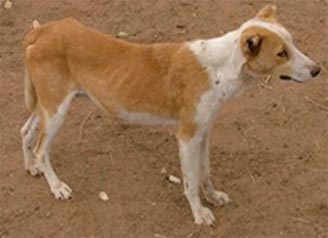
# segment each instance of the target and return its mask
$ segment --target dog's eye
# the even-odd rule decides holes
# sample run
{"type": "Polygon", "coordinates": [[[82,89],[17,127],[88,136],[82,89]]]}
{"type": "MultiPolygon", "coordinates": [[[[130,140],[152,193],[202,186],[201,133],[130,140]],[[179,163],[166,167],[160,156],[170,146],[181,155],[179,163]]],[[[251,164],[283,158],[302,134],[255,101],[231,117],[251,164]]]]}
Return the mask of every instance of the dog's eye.
{"type": "Polygon", "coordinates": [[[284,50],[280,52],[276,55],[283,58],[287,58],[288,56],[288,52],[285,50],[284,50]]]}

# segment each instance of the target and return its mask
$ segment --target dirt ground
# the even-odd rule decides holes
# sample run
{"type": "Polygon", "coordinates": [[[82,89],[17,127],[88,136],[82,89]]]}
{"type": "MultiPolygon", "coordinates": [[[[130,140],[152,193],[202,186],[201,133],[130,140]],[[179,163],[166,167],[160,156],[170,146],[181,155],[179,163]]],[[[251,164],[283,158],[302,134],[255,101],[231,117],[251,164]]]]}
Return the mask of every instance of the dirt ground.
{"type": "Polygon", "coordinates": [[[24,172],[21,148],[20,129],[28,116],[23,97],[23,70],[21,44],[24,34],[31,28],[32,20],[37,18],[41,23],[69,16],[75,17],[85,24],[106,33],[114,35],[121,31],[128,32],[127,40],[144,43],[187,40],[219,36],[237,27],[252,16],[268,1],[252,0],[168,0],[164,1],[146,0],[133,1],[121,0],[14,0],[11,9],[4,9],[4,0],[2,0],[0,12],[0,61],[1,65],[0,90],[0,238],[65,237],[100,238],[104,237],[163,238],[206,238],[210,237],[231,238],[319,238],[328,237],[328,109],[328,41],[327,22],[328,2],[323,0],[270,1],[277,5],[280,20],[292,33],[298,46],[322,65],[323,71],[318,79],[302,85],[284,82],[273,79],[267,84],[263,81],[255,80],[245,93],[224,106],[211,134],[211,154],[213,179],[217,187],[230,194],[233,203],[224,207],[212,208],[218,222],[216,227],[204,227],[195,225],[181,185],[170,184],[161,170],[165,168],[169,173],[181,178],[176,140],[171,128],[125,125],[109,118],[86,99],[76,100],[53,148],[53,164],[62,180],[68,183],[74,191],[73,199],[64,202],[55,200],[49,190],[43,177],[35,178],[24,172]],[[98,196],[101,190],[108,192],[109,201],[103,203],[98,196]]]}

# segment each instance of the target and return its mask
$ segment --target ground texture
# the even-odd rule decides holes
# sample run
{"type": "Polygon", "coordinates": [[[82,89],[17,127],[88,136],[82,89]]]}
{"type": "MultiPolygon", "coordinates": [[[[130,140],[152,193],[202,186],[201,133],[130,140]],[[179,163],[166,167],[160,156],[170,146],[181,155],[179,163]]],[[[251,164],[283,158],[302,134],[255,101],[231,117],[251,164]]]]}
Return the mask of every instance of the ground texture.
{"type": "Polygon", "coordinates": [[[164,167],[167,172],[181,178],[176,141],[172,130],[168,128],[124,125],[107,117],[89,101],[85,99],[75,101],[52,151],[53,164],[61,178],[75,190],[73,199],[63,202],[55,200],[49,191],[44,178],[35,178],[24,172],[21,148],[20,129],[28,116],[23,99],[23,70],[21,44],[24,34],[31,28],[32,20],[37,18],[41,23],[69,16],[75,17],[86,25],[107,33],[115,35],[121,31],[128,33],[127,40],[144,43],[187,40],[214,37],[236,28],[269,1],[251,0],[198,0],[167,1],[143,0],[136,1],[118,0],[15,0],[10,9],[4,9],[4,0],[2,0],[0,12],[0,178],[0,237],[24,238],[45,237],[73,237],[100,238],[104,237],[163,238],[206,238],[210,237],[231,238],[319,238],[328,237],[328,186],[327,182],[328,166],[328,112],[328,78],[327,1],[321,0],[271,1],[277,5],[280,21],[293,33],[297,46],[321,64],[323,72],[317,80],[301,85],[291,84],[273,79],[268,83],[256,80],[244,94],[225,105],[212,132],[211,143],[212,176],[217,187],[230,194],[233,203],[224,207],[212,208],[217,220],[217,226],[213,228],[194,225],[190,209],[183,195],[182,186],[169,183],[161,171],[164,167]],[[109,200],[103,203],[97,195],[103,190],[109,194],[109,200]]]}

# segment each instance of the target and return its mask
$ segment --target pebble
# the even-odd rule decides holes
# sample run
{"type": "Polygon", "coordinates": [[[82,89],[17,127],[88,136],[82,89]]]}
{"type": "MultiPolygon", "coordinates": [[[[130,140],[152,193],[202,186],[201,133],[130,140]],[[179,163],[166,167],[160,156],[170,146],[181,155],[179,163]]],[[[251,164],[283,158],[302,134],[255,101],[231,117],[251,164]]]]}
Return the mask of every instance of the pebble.
{"type": "Polygon", "coordinates": [[[10,9],[11,8],[13,3],[11,1],[7,0],[4,5],[5,10],[6,9],[10,9]]]}
{"type": "Polygon", "coordinates": [[[181,179],[179,179],[179,178],[172,175],[169,175],[168,180],[172,183],[177,184],[181,184],[181,179]]]}
{"type": "Polygon", "coordinates": [[[166,238],[166,236],[156,233],[155,232],[154,237],[159,238],[166,238]]]}
{"type": "Polygon", "coordinates": [[[106,201],[105,202],[109,200],[109,197],[106,192],[102,191],[99,193],[99,197],[102,201],[106,201]]]}
{"type": "Polygon", "coordinates": [[[161,174],[167,174],[167,171],[165,167],[164,166],[161,170],[161,174]]]}
{"type": "Polygon", "coordinates": [[[123,38],[129,36],[129,34],[125,32],[121,31],[119,32],[118,32],[117,36],[121,38],[123,38]]]}

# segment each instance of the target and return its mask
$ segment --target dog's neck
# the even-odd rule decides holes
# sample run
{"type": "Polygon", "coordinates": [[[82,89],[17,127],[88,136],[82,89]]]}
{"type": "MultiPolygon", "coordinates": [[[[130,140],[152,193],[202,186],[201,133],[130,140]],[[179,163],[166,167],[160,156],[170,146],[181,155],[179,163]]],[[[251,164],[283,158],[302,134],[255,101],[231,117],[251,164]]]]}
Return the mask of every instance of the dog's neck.
{"type": "Polygon", "coordinates": [[[240,91],[247,83],[249,77],[245,77],[243,67],[246,63],[246,59],[241,50],[240,45],[240,37],[241,33],[240,28],[236,30],[228,33],[221,37],[205,40],[199,40],[189,43],[189,47],[196,57],[201,65],[205,68],[208,73],[212,85],[225,95],[222,99],[227,100],[240,91]]]}
{"type": "Polygon", "coordinates": [[[204,40],[199,40],[189,43],[190,48],[196,56],[202,66],[211,74],[215,74],[218,76],[223,76],[228,80],[236,80],[240,78],[242,71],[243,66],[246,62],[246,59],[242,53],[240,46],[240,31],[236,30],[228,33],[221,37],[204,40]]]}

